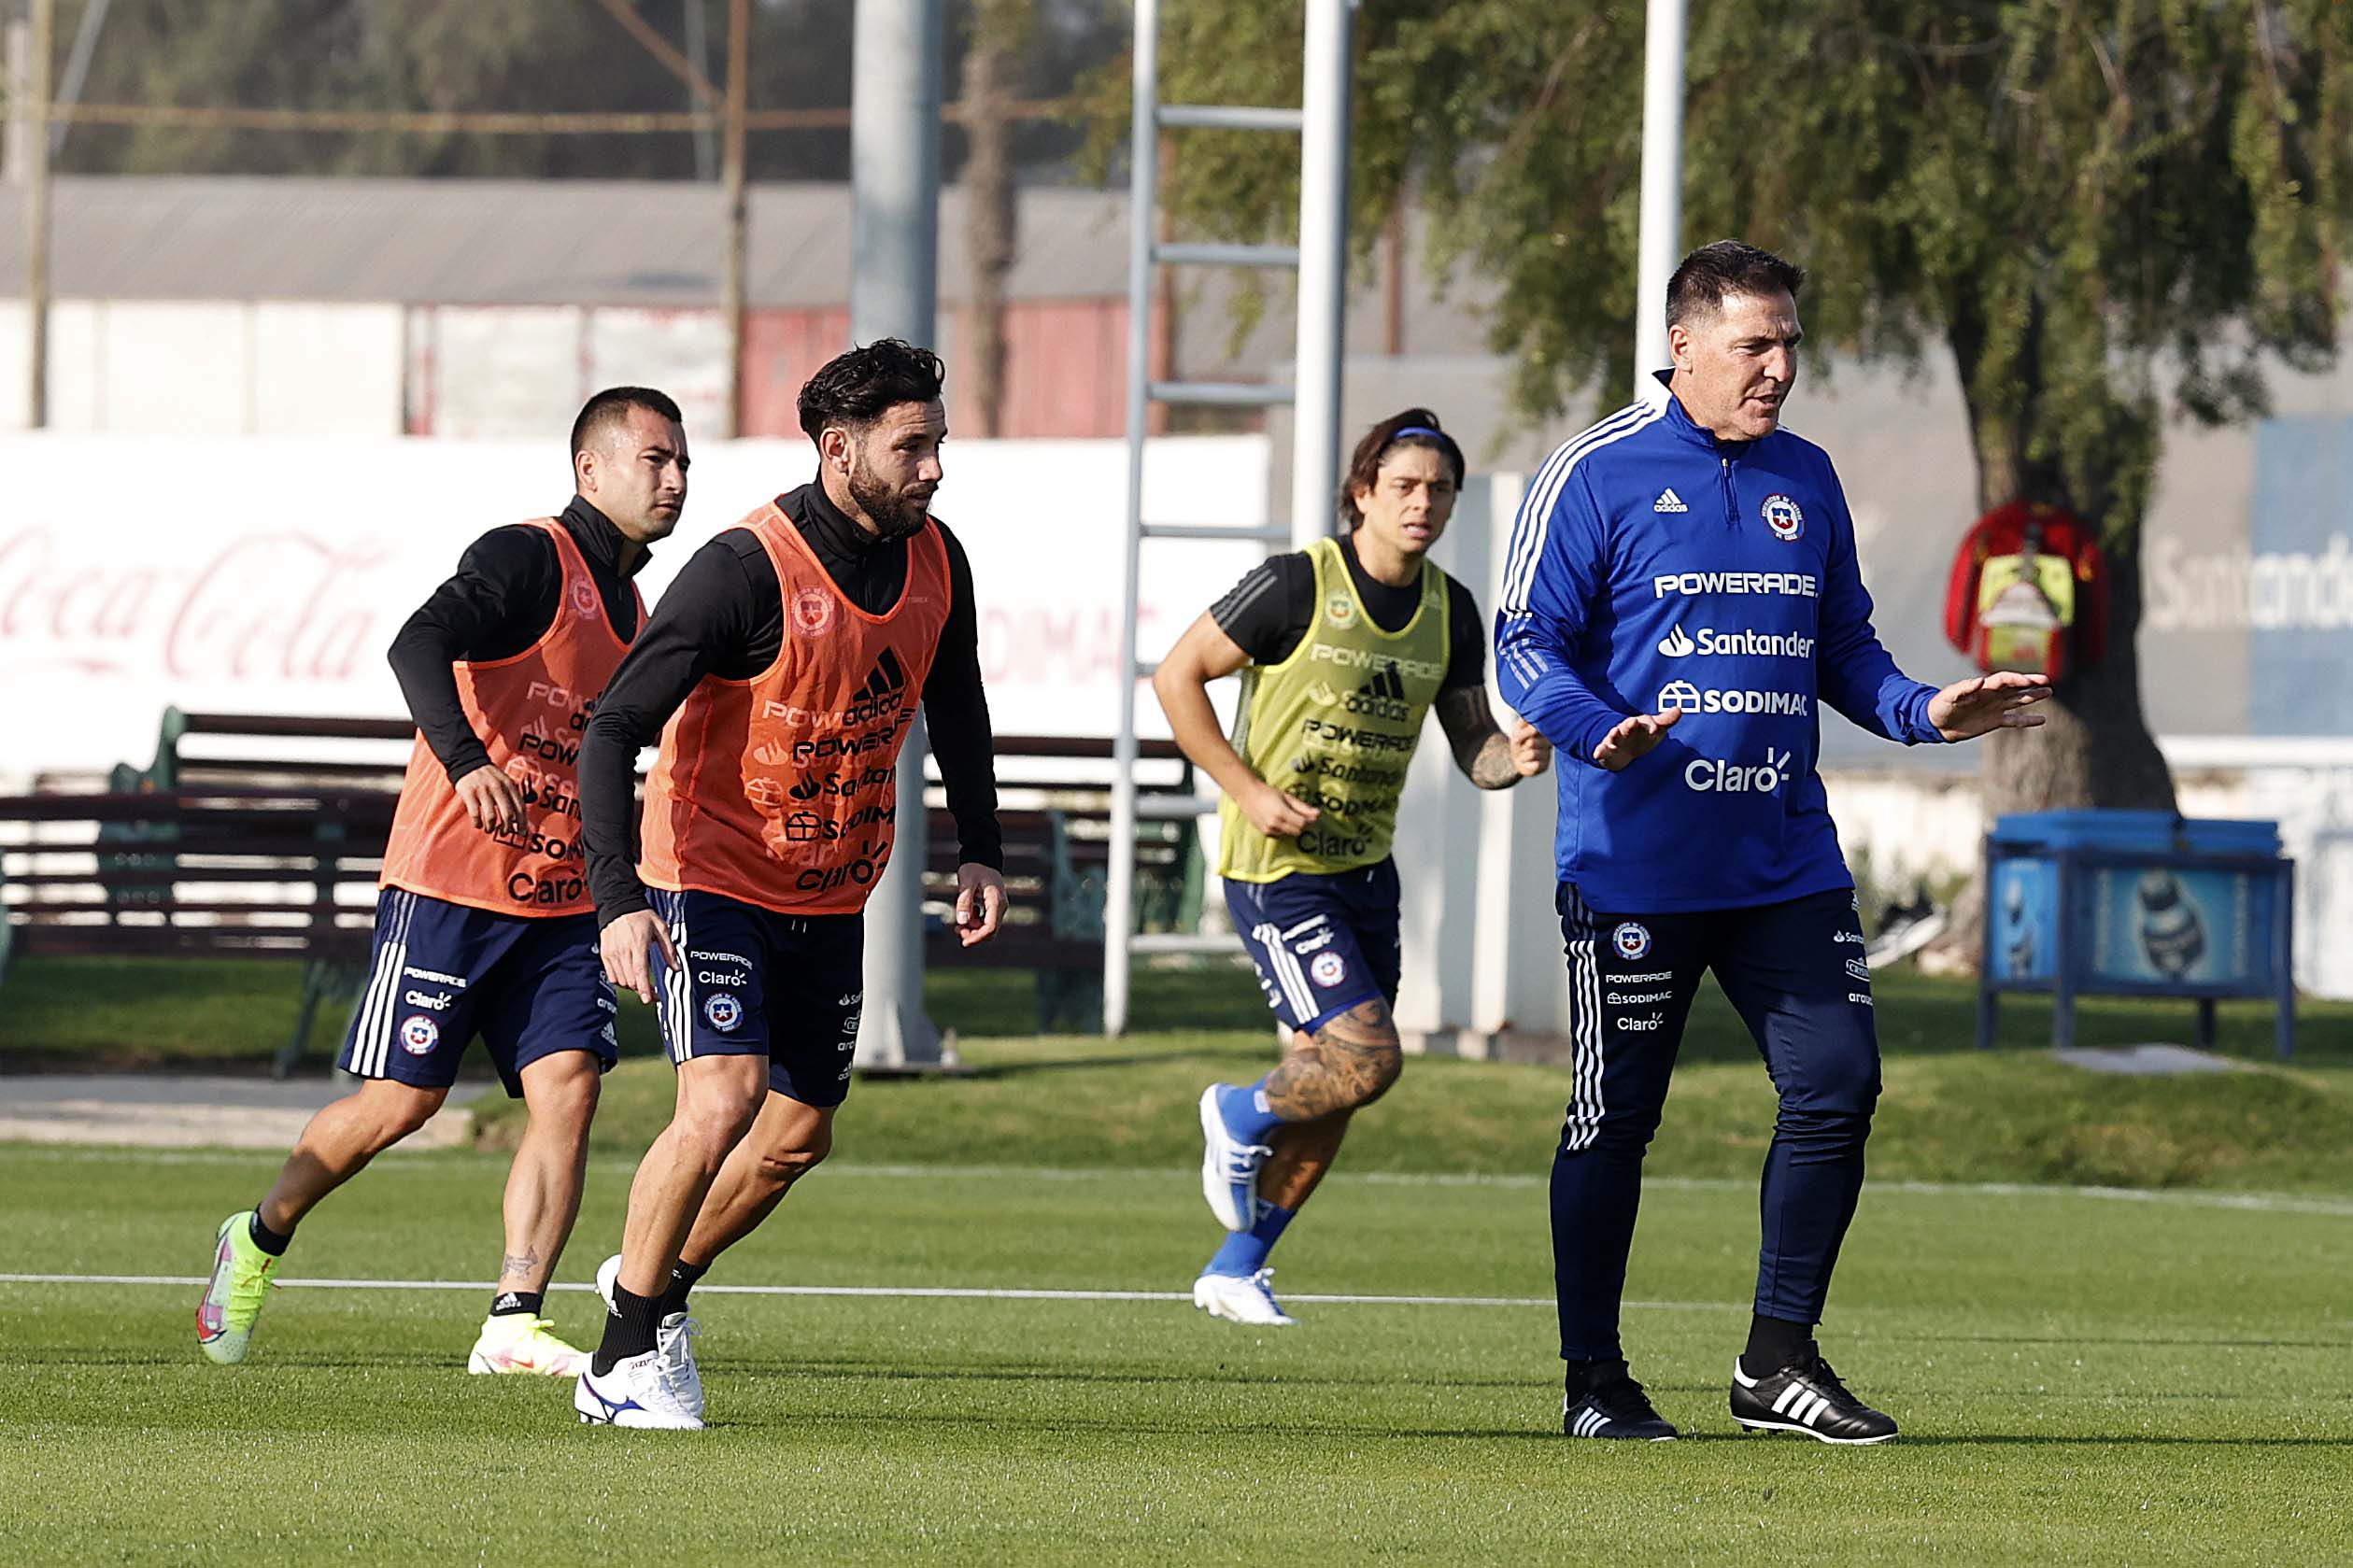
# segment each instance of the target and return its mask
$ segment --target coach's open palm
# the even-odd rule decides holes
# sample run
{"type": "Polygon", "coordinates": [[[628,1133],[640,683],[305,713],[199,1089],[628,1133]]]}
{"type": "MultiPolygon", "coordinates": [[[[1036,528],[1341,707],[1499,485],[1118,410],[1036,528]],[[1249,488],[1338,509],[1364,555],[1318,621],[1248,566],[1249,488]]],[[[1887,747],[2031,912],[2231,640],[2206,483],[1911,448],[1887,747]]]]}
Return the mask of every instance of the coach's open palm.
{"type": "Polygon", "coordinates": [[[678,955],[659,917],[649,911],[639,911],[619,916],[604,926],[600,935],[600,950],[604,974],[618,990],[635,993],[644,1003],[652,1004],[654,996],[649,953],[659,950],[672,968],[678,968],[678,955]]]}
{"type": "Polygon", "coordinates": [[[1681,715],[1681,709],[1672,709],[1660,713],[1632,715],[1614,727],[1595,750],[1594,761],[1607,770],[1622,770],[1635,760],[1656,747],[1681,715]]]}
{"type": "Polygon", "coordinates": [[[1978,737],[1997,728],[2040,727],[2046,717],[2031,711],[2032,706],[2051,697],[2048,676],[2013,671],[1997,671],[1946,685],[1931,699],[1926,715],[1946,742],[1957,742],[1978,737]]]}

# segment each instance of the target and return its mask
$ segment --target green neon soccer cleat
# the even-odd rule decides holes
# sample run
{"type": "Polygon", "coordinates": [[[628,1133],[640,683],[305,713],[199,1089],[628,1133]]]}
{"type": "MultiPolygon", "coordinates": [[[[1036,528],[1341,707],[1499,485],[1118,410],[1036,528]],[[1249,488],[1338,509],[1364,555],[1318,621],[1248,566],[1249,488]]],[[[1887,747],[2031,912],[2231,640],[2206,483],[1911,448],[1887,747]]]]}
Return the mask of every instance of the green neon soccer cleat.
{"type": "Polygon", "coordinates": [[[215,1363],[236,1364],[245,1361],[254,1327],[281,1259],[264,1252],[252,1241],[248,1228],[251,1211],[241,1211],[224,1220],[218,1229],[216,1256],[207,1286],[195,1312],[199,1349],[215,1363]]]}

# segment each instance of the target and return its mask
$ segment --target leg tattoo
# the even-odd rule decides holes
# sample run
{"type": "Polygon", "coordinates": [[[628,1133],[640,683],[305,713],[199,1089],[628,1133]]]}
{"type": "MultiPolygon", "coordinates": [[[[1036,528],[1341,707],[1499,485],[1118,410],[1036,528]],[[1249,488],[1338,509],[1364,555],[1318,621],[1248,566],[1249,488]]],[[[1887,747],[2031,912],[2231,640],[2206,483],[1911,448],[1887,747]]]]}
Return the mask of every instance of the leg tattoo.
{"type": "Polygon", "coordinates": [[[1265,1082],[1269,1107],[1286,1122],[1303,1122],[1359,1108],[1378,1098],[1396,1081],[1401,1069],[1401,1050],[1387,1004],[1372,999],[1326,1023],[1307,1043],[1296,1046],[1265,1082]]]}

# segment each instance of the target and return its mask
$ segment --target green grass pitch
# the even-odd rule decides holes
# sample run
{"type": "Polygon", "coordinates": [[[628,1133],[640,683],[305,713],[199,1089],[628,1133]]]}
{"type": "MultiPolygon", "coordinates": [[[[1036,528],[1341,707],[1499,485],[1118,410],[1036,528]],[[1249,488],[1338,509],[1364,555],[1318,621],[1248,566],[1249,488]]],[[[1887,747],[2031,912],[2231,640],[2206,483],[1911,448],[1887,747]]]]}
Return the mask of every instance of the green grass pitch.
{"type": "MultiPolygon", "coordinates": [[[[1541,1149],[1513,1175],[1475,1180],[1398,1171],[1335,1177],[1275,1257],[1301,1326],[1269,1333],[1210,1321],[1181,1302],[703,1293],[697,1305],[714,1429],[703,1434],[626,1434],[575,1425],[565,1385],[461,1374],[486,1292],[289,1288],[274,1295],[246,1367],[214,1369],[194,1352],[189,1286],[0,1282],[0,1563],[1073,1562],[2318,1563],[2353,1551],[2353,1201],[2193,1192],[2138,1195],[1886,1182],[1866,1191],[1823,1335],[1840,1372],[1906,1423],[1895,1444],[1862,1451],[1733,1434],[1723,1387],[1744,1328],[1756,1227],[1751,1178],[1660,1178],[1648,1193],[1629,1289],[1628,1348],[1659,1404],[1694,1440],[1662,1446],[1572,1444],[1560,1438],[1541,1149]],[[1504,1298],[1502,1305],[1314,1302],[1341,1294],[1504,1298]]],[[[722,1266],[712,1284],[1182,1293],[1215,1237],[1190,1173],[1163,1166],[1011,1170],[950,1163],[858,1166],[855,1095],[841,1156],[722,1266]]],[[[274,1157],[0,1148],[0,1266],[15,1274],[191,1275],[206,1266],[212,1226],[262,1190],[274,1157]]],[[[389,1156],[311,1219],[286,1269],[302,1279],[485,1280],[496,1258],[499,1156],[389,1156]]],[[[583,1281],[616,1239],[629,1162],[600,1156],[562,1279],[583,1281]]],[[[551,1298],[560,1327],[588,1336],[593,1298],[575,1291],[551,1298]]]]}

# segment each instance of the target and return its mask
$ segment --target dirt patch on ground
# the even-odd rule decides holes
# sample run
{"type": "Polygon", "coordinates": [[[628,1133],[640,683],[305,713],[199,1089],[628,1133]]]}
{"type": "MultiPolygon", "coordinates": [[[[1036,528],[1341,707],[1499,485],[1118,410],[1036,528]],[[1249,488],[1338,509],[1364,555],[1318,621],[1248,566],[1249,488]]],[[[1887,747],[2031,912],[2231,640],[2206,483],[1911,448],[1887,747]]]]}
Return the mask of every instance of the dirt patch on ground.
{"type": "MultiPolygon", "coordinates": [[[[330,1078],[286,1080],[206,1074],[19,1074],[0,1078],[0,1139],[56,1144],[288,1150],[317,1109],[349,1092],[345,1084],[330,1078]]],[[[402,1146],[414,1149],[465,1147],[471,1143],[473,1116],[464,1106],[489,1085],[461,1082],[439,1115],[402,1146]]]]}

